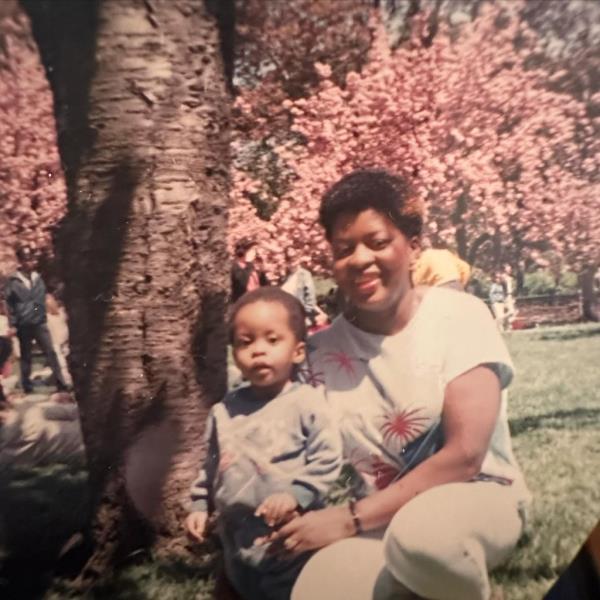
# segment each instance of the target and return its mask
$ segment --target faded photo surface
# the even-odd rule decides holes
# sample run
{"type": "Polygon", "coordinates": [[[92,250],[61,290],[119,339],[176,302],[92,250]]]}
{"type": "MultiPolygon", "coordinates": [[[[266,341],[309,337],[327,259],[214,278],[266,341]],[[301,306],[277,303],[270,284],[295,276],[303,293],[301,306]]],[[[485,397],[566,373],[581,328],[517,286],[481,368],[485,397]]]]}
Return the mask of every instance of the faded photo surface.
{"type": "Polygon", "coordinates": [[[600,598],[598,523],[600,512],[600,375],[600,3],[581,0],[1,0],[0,13],[0,596],[8,598],[232,598],[268,600],[427,598],[437,600],[600,598]]]}

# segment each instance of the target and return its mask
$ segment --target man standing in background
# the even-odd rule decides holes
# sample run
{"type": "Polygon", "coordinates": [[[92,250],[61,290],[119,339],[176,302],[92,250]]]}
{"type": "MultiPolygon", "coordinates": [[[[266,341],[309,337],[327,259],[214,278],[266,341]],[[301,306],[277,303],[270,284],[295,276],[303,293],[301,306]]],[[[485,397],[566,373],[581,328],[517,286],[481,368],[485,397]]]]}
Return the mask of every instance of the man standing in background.
{"type": "Polygon", "coordinates": [[[9,277],[5,289],[5,298],[9,328],[9,336],[17,336],[20,347],[20,363],[22,388],[25,393],[31,393],[33,389],[31,378],[31,359],[32,343],[35,339],[46,358],[55,380],[58,392],[67,390],[67,386],[60,368],[58,360],[47,324],[46,301],[46,287],[40,275],[34,270],[35,264],[35,257],[29,248],[18,248],[16,254],[19,265],[17,271],[9,277]]]}
{"type": "Polygon", "coordinates": [[[234,253],[235,254],[231,272],[231,302],[233,303],[246,292],[251,291],[259,287],[269,285],[269,282],[261,267],[262,265],[256,251],[256,242],[249,238],[243,238],[235,244],[234,253]]]}
{"type": "Polygon", "coordinates": [[[504,331],[505,327],[505,321],[506,305],[505,307],[506,294],[500,273],[496,273],[491,284],[489,291],[489,302],[498,327],[500,331],[504,331]]]}

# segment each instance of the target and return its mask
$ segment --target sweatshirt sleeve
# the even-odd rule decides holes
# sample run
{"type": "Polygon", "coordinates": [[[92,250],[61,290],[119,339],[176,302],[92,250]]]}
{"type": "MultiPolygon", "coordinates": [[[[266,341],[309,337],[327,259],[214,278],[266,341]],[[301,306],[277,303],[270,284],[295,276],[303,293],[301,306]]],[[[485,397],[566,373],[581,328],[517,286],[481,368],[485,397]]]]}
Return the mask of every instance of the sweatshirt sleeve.
{"type": "Polygon", "coordinates": [[[205,440],[206,456],[202,467],[199,472],[198,476],[191,486],[191,512],[210,512],[212,509],[214,475],[215,475],[218,463],[218,447],[216,435],[216,430],[215,417],[212,409],[207,419],[204,440],[205,440]]]}
{"type": "Polygon", "coordinates": [[[309,388],[312,392],[311,400],[306,402],[306,407],[301,416],[301,425],[306,437],[306,464],[303,472],[292,481],[292,492],[301,508],[305,509],[316,501],[323,499],[340,474],[342,459],[342,445],[340,433],[324,395],[324,390],[320,388],[315,389],[309,388]]]}

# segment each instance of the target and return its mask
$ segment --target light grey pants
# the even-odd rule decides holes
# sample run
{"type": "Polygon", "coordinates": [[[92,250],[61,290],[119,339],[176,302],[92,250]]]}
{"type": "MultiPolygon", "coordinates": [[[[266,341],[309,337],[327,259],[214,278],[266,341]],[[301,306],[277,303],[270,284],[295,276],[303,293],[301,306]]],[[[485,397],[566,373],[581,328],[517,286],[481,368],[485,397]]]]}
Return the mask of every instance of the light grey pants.
{"type": "Polygon", "coordinates": [[[413,592],[429,600],[487,600],[490,595],[489,571],[508,557],[521,535],[523,524],[519,513],[517,495],[512,486],[503,486],[493,482],[447,484],[433,488],[413,499],[397,512],[387,529],[339,541],[317,552],[308,562],[298,578],[291,596],[291,600],[313,600],[320,597],[329,600],[388,600],[414,597],[413,592]]]}

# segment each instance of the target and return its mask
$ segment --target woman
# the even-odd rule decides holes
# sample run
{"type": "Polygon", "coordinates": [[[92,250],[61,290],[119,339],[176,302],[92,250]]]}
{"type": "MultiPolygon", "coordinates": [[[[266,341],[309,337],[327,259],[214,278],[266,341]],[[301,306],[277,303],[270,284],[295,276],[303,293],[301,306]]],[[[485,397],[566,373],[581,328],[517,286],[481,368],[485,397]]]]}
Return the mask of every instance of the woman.
{"type": "Polygon", "coordinates": [[[314,336],[310,375],[315,383],[324,383],[342,429],[345,456],[365,481],[363,496],[347,505],[330,507],[295,518],[273,535],[292,553],[321,548],[305,566],[292,593],[292,599],[365,600],[373,598],[487,599],[491,593],[487,571],[507,557],[521,535],[523,509],[530,498],[511,450],[502,390],[508,385],[514,372],[507,350],[484,303],[469,295],[452,289],[411,287],[410,266],[418,254],[422,222],[421,210],[404,180],[382,171],[362,169],[344,177],[324,195],[319,216],[333,253],[333,274],[347,300],[345,312],[325,331],[314,336]]]}

